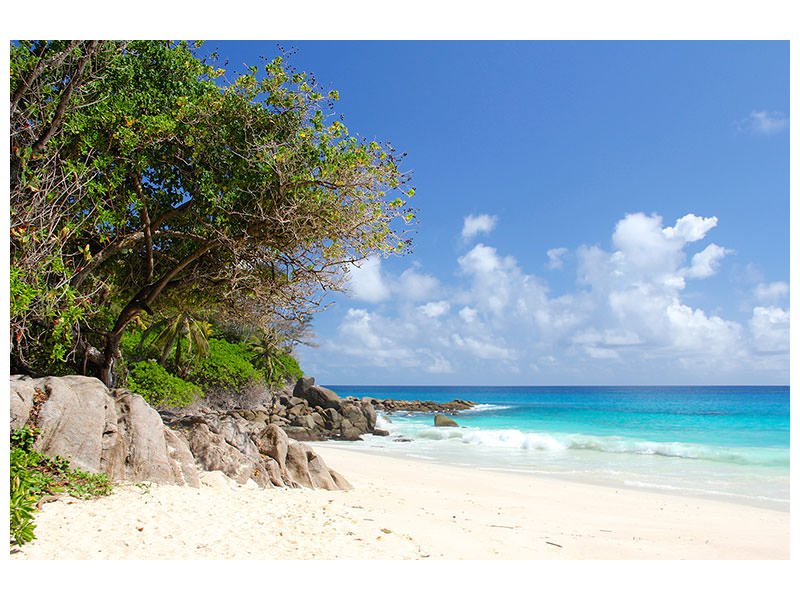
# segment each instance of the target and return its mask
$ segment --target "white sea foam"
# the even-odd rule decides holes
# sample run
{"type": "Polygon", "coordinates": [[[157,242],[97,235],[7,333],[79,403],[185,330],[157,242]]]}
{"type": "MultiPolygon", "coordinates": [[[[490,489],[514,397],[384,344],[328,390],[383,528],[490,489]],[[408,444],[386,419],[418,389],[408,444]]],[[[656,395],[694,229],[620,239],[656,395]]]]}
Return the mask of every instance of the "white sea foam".
{"type": "Polygon", "coordinates": [[[493,430],[486,430],[474,429],[461,434],[465,443],[499,447],[548,450],[562,450],[566,447],[548,434],[525,433],[515,429],[493,430]]]}
{"type": "Polygon", "coordinates": [[[505,410],[513,407],[510,406],[491,404],[477,404],[472,407],[460,412],[467,412],[471,413],[480,412],[494,411],[505,410]]]}
{"type": "Polygon", "coordinates": [[[412,429],[398,427],[393,430],[417,440],[438,441],[459,441],[470,445],[487,447],[558,452],[568,450],[583,450],[617,454],[656,455],[675,458],[703,460],[748,465],[777,466],[788,466],[788,451],[742,448],[727,448],[679,442],[661,442],[630,439],[617,436],[594,436],[579,434],[552,434],[537,432],[524,432],[514,428],[494,430],[466,427],[452,428],[417,425],[412,429]]]}

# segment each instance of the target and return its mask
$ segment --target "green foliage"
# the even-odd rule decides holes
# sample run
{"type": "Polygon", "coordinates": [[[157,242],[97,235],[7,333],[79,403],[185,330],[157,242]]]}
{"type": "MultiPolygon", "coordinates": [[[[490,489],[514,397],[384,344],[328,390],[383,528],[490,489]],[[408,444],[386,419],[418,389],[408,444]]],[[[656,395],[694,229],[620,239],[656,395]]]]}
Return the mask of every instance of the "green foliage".
{"type": "Polygon", "coordinates": [[[27,427],[10,433],[10,544],[20,546],[35,539],[34,514],[38,500],[43,496],[59,493],[67,493],[74,497],[85,499],[109,494],[113,487],[105,474],[93,474],[77,469],[70,468],[68,459],[61,457],[48,457],[35,451],[32,446],[41,431],[27,427]]]}
{"type": "Polygon", "coordinates": [[[141,361],[129,365],[130,374],[127,381],[127,387],[135,393],[139,394],[150,404],[156,406],[164,405],[173,406],[186,406],[203,396],[202,390],[196,385],[173,375],[167,372],[165,368],[157,363],[148,361],[141,361]]]}
{"type": "MultiPolygon", "coordinates": [[[[415,217],[401,198],[390,200],[388,194],[410,197],[409,174],[400,170],[401,156],[390,145],[356,138],[343,123],[329,119],[339,92],[322,92],[309,74],[292,71],[280,57],[249,70],[229,85],[217,85],[222,72],[197,57],[190,43],[147,40],[121,41],[15,41],[10,51],[11,135],[10,213],[12,284],[11,330],[15,358],[24,366],[36,345],[44,346],[50,360],[87,356],[76,342],[76,332],[104,351],[103,363],[97,366],[104,381],[110,385],[111,358],[117,355],[119,336],[142,314],[156,312],[161,319],[180,311],[180,298],[200,293],[221,313],[256,318],[273,313],[295,321],[320,308],[325,292],[344,289],[344,267],[371,255],[405,252],[405,229],[415,217]]],[[[172,351],[166,337],[161,351],[175,357],[175,371],[186,370],[180,342],[172,351]]]]}
{"type": "Polygon", "coordinates": [[[198,363],[194,371],[193,379],[205,389],[220,388],[230,388],[239,389],[251,383],[263,382],[263,376],[255,367],[252,362],[255,354],[243,343],[233,343],[223,339],[211,338],[209,342],[209,356],[198,363]]]}
{"type": "Polygon", "coordinates": [[[269,380],[270,387],[279,387],[290,381],[296,381],[301,378],[304,374],[295,358],[289,354],[279,353],[271,357],[272,366],[273,370],[272,375],[269,380]]]}

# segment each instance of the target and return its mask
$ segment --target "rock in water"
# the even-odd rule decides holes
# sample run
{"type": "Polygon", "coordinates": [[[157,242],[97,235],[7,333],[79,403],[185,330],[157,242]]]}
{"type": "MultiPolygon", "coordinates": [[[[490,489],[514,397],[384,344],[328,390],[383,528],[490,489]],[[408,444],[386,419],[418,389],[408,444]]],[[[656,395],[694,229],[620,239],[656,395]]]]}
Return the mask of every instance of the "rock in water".
{"type": "Polygon", "coordinates": [[[458,427],[458,424],[451,418],[441,414],[436,414],[434,420],[434,425],[440,427],[458,427]]]}

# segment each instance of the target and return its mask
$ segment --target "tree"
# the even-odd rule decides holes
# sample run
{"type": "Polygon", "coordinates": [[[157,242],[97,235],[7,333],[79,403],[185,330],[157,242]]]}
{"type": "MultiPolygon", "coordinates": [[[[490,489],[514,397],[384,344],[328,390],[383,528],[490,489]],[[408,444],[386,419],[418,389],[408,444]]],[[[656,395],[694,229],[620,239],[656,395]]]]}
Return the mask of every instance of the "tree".
{"type": "Polygon", "coordinates": [[[209,353],[209,347],[208,338],[211,332],[211,324],[198,318],[188,310],[181,310],[166,318],[159,319],[143,332],[139,343],[139,347],[150,345],[158,349],[160,353],[159,364],[165,366],[172,350],[175,349],[173,367],[175,372],[182,377],[187,377],[192,364],[197,359],[206,357],[209,353]]]}
{"type": "Polygon", "coordinates": [[[53,333],[52,313],[63,320],[61,335],[71,334],[71,349],[97,368],[98,377],[111,386],[121,336],[130,322],[143,312],[154,313],[166,294],[200,293],[220,304],[257,307],[294,321],[323,308],[322,300],[327,291],[341,289],[347,266],[370,255],[405,252],[405,228],[414,218],[401,195],[414,195],[399,167],[401,158],[390,145],[358,140],[328,114],[338,96],[334,90],[324,95],[309,76],[285,68],[281,57],[251,70],[225,87],[214,82],[223,74],[195,57],[187,43],[137,42],[24,42],[12,48],[12,138],[19,142],[12,151],[12,222],[53,222],[36,240],[12,238],[12,280],[27,299],[11,309],[17,355],[23,361],[22,349],[36,327],[53,333]],[[48,309],[38,305],[36,298],[61,290],[64,299],[48,309]],[[44,261],[48,267],[34,273],[44,261]]]}

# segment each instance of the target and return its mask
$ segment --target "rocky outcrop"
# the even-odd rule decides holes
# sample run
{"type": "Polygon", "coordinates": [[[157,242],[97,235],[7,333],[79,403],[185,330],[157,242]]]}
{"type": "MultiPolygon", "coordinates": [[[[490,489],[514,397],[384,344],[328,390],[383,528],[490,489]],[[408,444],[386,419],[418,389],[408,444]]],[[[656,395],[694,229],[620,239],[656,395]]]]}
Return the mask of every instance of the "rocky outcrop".
{"type": "Polygon", "coordinates": [[[27,425],[42,430],[33,447],[38,451],[49,456],[65,456],[77,468],[97,473],[103,472],[113,479],[119,479],[199,486],[198,472],[186,440],[165,428],[158,413],[139,396],[125,390],[108,390],[98,379],[79,376],[32,378],[25,376],[12,376],[10,380],[11,403],[11,428],[16,430],[27,425]]]}
{"type": "Polygon", "coordinates": [[[447,416],[440,414],[436,414],[434,418],[434,425],[438,427],[458,427],[458,424],[454,420],[447,416]]]}
{"type": "Polygon", "coordinates": [[[138,395],[123,389],[109,390],[96,378],[75,376],[32,379],[25,376],[12,376],[10,382],[11,391],[10,418],[12,430],[30,426],[42,430],[33,447],[45,455],[67,457],[73,466],[93,472],[104,472],[114,480],[149,481],[198,487],[200,471],[219,471],[241,484],[253,482],[261,487],[308,487],[332,490],[352,488],[346,479],[328,467],[312,448],[289,438],[272,420],[276,416],[263,409],[233,410],[218,412],[205,408],[198,414],[177,414],[164,410],[159,414],[138,395]]]}
{"type": "Polygon", "coordinates": [[[328,439],[351,440],[360,440],[362,435],[375,433],[377,414],[371,402],[349,397],[343,399],[330,389],[314,385],[314,377],[304,377],[298,381],[290,395],[285,393],[277,395],[273,411],[269,417],[269,422],[281,426],[291,438],[300,441],[311,441],[328,439]]]}
{"type": "Polygon", "coordinates": [[[379,399],[364,397],[362,401],[369,401],[376,409],[389,414],[400,411],[411,412],[434,412],[450,414],[456,414],[463,410],[468,410],[477,404],[470,401],[458,399],[443,403],[416,400],[412,401],[388,399],[379,399]]]}

